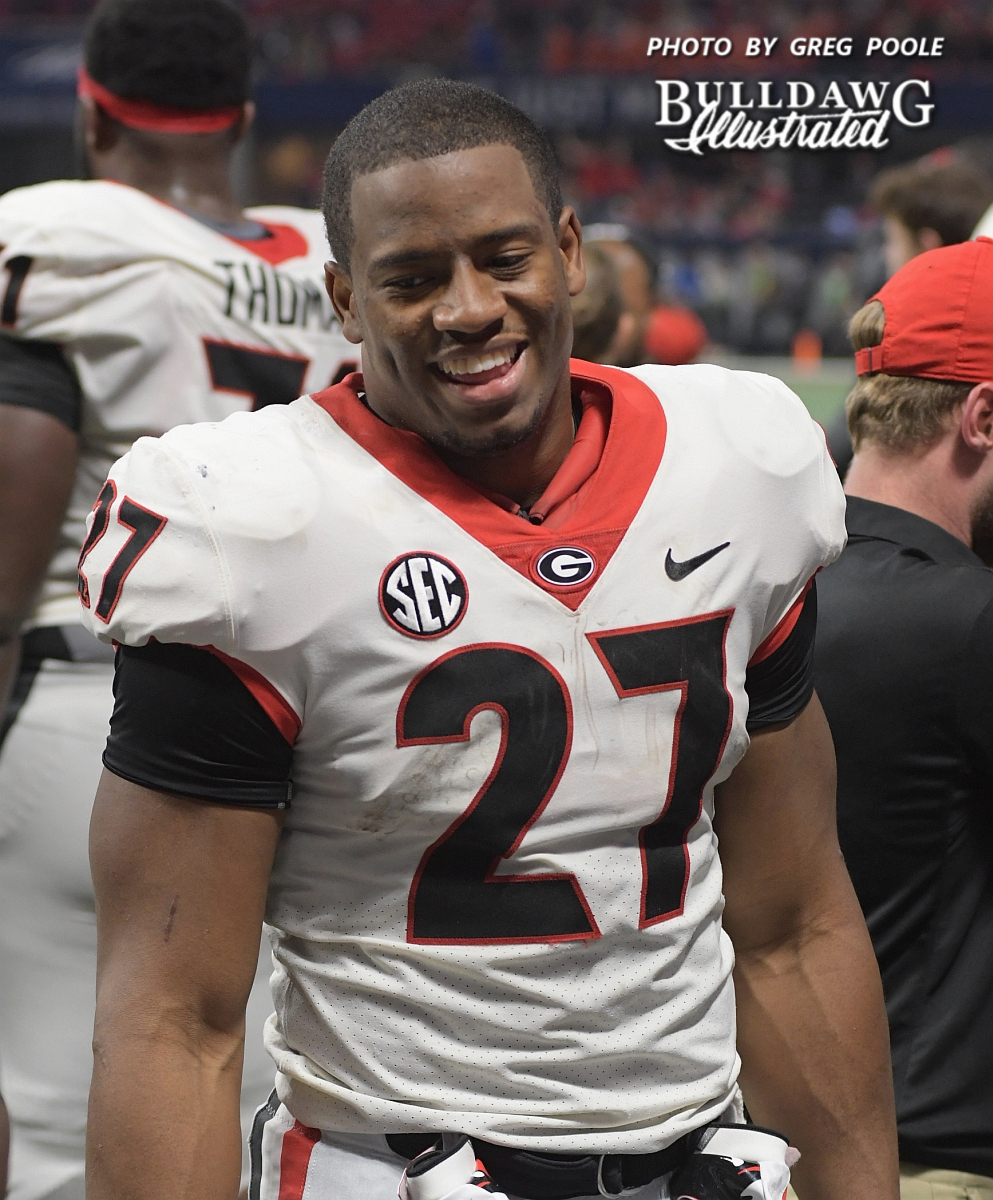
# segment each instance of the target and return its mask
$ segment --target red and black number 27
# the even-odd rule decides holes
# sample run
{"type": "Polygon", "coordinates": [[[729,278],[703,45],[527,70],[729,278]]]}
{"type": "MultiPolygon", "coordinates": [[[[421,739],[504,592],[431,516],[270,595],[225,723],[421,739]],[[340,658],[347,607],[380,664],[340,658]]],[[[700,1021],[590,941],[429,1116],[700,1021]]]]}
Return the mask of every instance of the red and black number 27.
{"type": "MultiPolygon", "coordinates": [[[[124,496],[118,509],[117,522],[132,531],[105,574],[94,612],[102,622],[108,623],[118,603],[125,579],[137,562],[166,525],[168,519],[124,496]]],[[[78,562],[78,592],[83,607],[90,608],[91,600],[88,581],[82,569],[89,554],[105,535],[110,525],[110,513],[117,496],[117,488],[112,480],[107,480],[100,492],[94,510],[93,524],[82,546],[78,562]]]]}
{"type": "MultiPolygon", "coordinates": [[[[486,708],[498,714],[503,729],[495,764],[470,805],[423,854],[409,893],[407,939],[415,944],[473,944],[583,940],[601,936],[576,876],[566,873],[499,875],[496,868],[515,852],[552,797],[572,748],[572,705],[564,680],[547,661],[524,647],[487,644],[466,647],[440,657],[415,678],[402,699],[397,718],[397,747],[469,741],[472,718],[486,708]]],[[[731,725],[732,703],[726,685],[725,645],[731,609],[686,620],[594,633],[587,637],[621,700],[654,692],[679,691],[668,786],[660,816],[638,832],[642,864],[640,928],[656,924],[682,913],[689,877],[688,834],[701,816],[704,789],[720,763],[731,725]]]]}

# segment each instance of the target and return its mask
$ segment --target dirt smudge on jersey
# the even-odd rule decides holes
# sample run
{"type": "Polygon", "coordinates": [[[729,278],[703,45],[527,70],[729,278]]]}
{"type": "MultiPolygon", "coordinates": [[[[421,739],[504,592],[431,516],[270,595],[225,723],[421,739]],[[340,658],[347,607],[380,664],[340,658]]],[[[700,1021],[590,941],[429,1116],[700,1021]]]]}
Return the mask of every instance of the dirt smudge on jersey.
{"type": "Polygon", "coordinates": [[[469,743],[402,748],[400,752],[417,754],[417,761],[397,778],[395,787],[363,803],[355,825],[357,831],[380,837],[387,836],[403,826],[409,834],[421,830],[430,841],[469,806],[491,771],[499,748],[501,727],[496,713],[484,710],[475,717],[469,743]],[[479,727],[480,723],[487,725],[485,731],[479,727]]]}

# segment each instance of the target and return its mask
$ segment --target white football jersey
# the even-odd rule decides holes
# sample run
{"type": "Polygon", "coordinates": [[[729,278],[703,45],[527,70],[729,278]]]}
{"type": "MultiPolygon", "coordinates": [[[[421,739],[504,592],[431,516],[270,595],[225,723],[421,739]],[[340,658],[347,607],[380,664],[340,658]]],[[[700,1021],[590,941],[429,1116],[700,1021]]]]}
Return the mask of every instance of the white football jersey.
{"type": "Polygon", "coordinates": [[[839,554],[845,539],[843,495],[820,430],[779,380],[707,366],[618,370],[575,363],[578,386],[612,393],[612,416],[603,455],[568,522],[551,532],[504,511],[446,469],[418,436],[385,425],[356,398],[357,379],[296,403],[140,441],[113,470],[83,561],[88,627],[104,640],[211,645],[231,662],[294,747],[293,796],[273,872],[267,913],[277,966],[268,1039],[281,1099],[304,1124],[344,1132],[462,1131],[499,1143],[564,1152],[651,1152],[724,1111],[737,1087],[732,948],[721,927],[721,872],[712,822],[714,785],[726,778],[747,748],[745,667],[790,611],[813,574],[839,554]]]}
{"type": "Polygon", "coordinates": [[[0,326],[5,334],[60,344],[80,383],[83,399],[79,465],[73,494],[39,604],[29,624],[50,625],[77,620],[76,565],[87,516],[111,465],[141,435],[158,435],[177,424],[222,419],[234,412],[273,403],[288,403],[304,392],[328,386],[347,362],[358,363],[358,349],[345,341],[323,286],[323,265],[330,256],[320,213],[276,206],[251,210],[248,215],[269,228],[271,238],[238,242],[135,188],[108,181],[57,181],[14,190],[0,198],[0,326]]]}
{"type": "Polygon", "coordinates": [[[993,237],[993,205],[984,212],[971,236],[973,240],[980,237],[993,237]]]}

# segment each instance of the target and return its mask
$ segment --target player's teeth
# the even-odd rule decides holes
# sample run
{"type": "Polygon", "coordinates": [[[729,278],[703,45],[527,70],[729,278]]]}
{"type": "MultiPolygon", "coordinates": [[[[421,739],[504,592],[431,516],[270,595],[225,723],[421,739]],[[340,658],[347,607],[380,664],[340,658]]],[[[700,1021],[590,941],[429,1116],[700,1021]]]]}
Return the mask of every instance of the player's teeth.
{"type": "Polygon", "coordinates": [[[450,361],[439,363],[440,368],[448,375],[470,375],[480,373],[511,362],[513,358],[513,351],[509,350],[496,352],[483,358],[476,358],[450,361]]]}

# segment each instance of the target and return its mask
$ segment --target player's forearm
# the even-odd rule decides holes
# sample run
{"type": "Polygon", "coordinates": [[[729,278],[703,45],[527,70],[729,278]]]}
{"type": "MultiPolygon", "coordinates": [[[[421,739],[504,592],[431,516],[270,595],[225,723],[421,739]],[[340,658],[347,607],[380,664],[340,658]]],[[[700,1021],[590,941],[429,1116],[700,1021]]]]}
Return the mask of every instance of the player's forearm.
{"type": "Polygon", "coordinates": [[[804,1155],[794,1170],[794,1186],[801,1200],[895,1200],[899,1192],[895,1121],[887,1024],[878,972],[861,914],[856,911],[817,933],[810,933],[789,944],[739,955],[735,972],[743,1092],[753,1121],[785,1132],[804,1155]]]}
{"type": "Polygon", "coordinates": [[[238,1193],[241,1165],[239,1098],[243,1046],[241,1040],[206,1030],[170,1029],[167,1025],[149,1035],[147,1018],[125,1030],[120,1016],[104,1025],[98,1011],[87,1135],[87,1200],[234,1200],[238,1193]]]}

